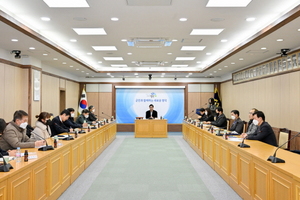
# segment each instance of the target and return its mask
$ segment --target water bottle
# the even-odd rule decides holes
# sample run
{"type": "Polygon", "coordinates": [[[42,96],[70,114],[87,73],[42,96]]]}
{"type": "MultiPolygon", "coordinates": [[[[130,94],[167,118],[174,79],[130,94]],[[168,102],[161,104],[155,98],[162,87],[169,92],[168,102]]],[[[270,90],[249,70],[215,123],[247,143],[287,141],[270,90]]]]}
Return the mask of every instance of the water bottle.
{"type": "Polygon", "coordinates": [[[21,152],[20,147],[17,147],[16,156],[16,161],[17,163],[21,162],[21,152]]]}

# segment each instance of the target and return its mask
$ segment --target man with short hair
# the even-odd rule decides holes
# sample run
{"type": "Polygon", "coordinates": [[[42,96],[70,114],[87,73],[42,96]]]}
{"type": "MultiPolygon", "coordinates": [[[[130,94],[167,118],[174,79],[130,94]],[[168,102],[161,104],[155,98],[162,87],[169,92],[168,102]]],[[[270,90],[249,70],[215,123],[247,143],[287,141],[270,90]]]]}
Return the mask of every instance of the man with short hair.
{"type": "Polygon", "coordinates": [[[87,124],[92,124],[96,122],[92,121],[89,121],[89,110],[85,109],[83,109],[82,112],[81,116],[80,114],[76,121],[77,124],[81,124],[84,126],[82,127],[86,127],[89,125],[87,124]]]}
{"type": "Polygon", "coordinates": [[[53,117],[52,124],[50,125],[52,136],[57,135],[62,133],[73,132],[73,129],[70,127],[65,126],[63,122],[69,119],[70,115],[71,115],[69,111],[65,109],[59,115],[54,118],[53,117]]]}
{"type": "Polygon", "coordinates": [[[232,110],[231,113],[231,119],[234,120],[230,128],[230,131],[234,131],[238,133],[239,134],[241,134],[243,131],[244,122],[240,119],[239,115],[239,111],[237,110],[232,110]]]}
{"type": "Polygon", "coordinates": [[[216,110],[217,115],[218,113],[216,121],[207,121],[203,122],[206,124],[210,124],[218,127],[222,129],[227,129],[227,121],[226,117],[223,112],[223,108],[221,107],[217,107],[216,110]]]}
{"type": "Polygon", "coordinates": [[[258,126],[258,127],[255,133],[247,135],[248,134],[243,134],[242,137],[243,137],[250,140],[258,140],[265,143],[275,146],[277,146],[277,143],[275,135],[271,126],[266,122],[265,121],[265,116],[263,112],[262,111],[258,111],[253,114],[253,121],[252,123],[258,126]]]}
{"type": "Polygon", "coordinates": [[[154,119],[158,117],[157,111],[155,110],[154,109],[154,105],[152,104],[149,105],[149,109],[150,110],[146,111],[146,119],[154,119]]]}
{"type": "Polygon", "coordinates": [[[199,110],[199,114],[197,113],[195,113],[199,115],[198,118],[201,122],[205,115],[205,109],[204,108],[200,108],[199,110]]]}
{"type": "Polygon", "coordinates": [[[93,113],[95,113],[95,109],[93,105],[92,105],[88,107],[89,111],[89,116],[88,120],[93,122],[97,121],[97,118],[95,114],[93,113]]]}
{"type": "Polygon", "coordinates": [[[71,116],[65,121],[63,122],[66,127],[78,128],[82,128],[83,126],[85,127],[88,125],[86,124],[80,124],[75,122],[74,118],[75,114],[75,110],[72,108],[68,108],[67,110],[69,111],[71,116]]]}
{"type": "Polygon", "coordinates": [[[253,134],[255,133],[257,129],[257,125],[253,124],[253,114],[258,111],[256,108],[252,108],[249,112],[249,119],[250,119],[248,123],[247,132],[242,134],[242,138],[244,135],[245,134],[250,135],[248,134],[253,134]]]}
{"type": "Polygon", "coordinates": [[[28,125],[27,120],[28,122],[28,115],[25,111],[21,110],[16,110],[13,116],[13,120],[7,125],[0,139],[0,146],[2,150],[7,151],[12,149],[16,149],[17,147],[24,148],[33,148],[35,147],[44,145],[45,141],[41,140],[35,141],[35,139],[33,139],[29,138],[26,134],[26,126],[28,125]]]}

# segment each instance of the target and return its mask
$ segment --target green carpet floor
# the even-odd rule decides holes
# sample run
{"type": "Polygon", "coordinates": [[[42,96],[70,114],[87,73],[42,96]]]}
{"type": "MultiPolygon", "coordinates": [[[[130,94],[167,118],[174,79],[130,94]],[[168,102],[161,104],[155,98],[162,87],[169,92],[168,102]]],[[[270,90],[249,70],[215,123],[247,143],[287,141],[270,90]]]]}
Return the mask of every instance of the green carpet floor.
{"type": "Polygon", "coordinates": [[[192,166],[175,140],[171,138],[154,139],[126,138],[122,144],[113,156],[85,194],[83,199],[124,200],[197,200],[201,199],[205,200],[214,199],[213,197],[192,166]]]}

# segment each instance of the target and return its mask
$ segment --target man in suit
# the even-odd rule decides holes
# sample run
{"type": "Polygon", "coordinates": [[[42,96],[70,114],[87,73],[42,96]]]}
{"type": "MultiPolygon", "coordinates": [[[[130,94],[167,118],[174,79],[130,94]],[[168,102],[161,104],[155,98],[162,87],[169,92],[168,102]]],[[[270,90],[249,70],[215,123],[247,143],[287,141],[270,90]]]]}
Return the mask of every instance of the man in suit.
{"type": "Polygon", "coordinates": [[[69,119],[63,122],[66,127],[78,128],[87,127],[87,124],[80,124],[75,122],[74,118],[75,114],[75,110],[72,108],[68,108],[67,110],[69,111],[71,116],[68,118],[69,119]]]}
{"type": "Polygon", "coordinates": [[[265,121],[265,116],[263,112],[262,111],[258,111],[253,114],[253,124],[259,126],[254,134],[243,134],[242,137],[246,137],[246,139],[253,140],[258,140],[265,143],[275,146],[277,146],[277,143],[275,135],[271,126],[266,122],[265,121]]]}
{"type": "Polygon", "coordinates": [[[234,120],[230,128],[230,131],[234,131],[238,133],[239,134],[241,134],[243,132],[243,128],[244,124],[242,120],[240,119],[239,115],[239,111],[237,110],[232,110],[231,113],[231,119],[234,120]]]}
{"type": "Polygon", "coordinates": [[[70,115],[71,115],[69,111],[65,109],[59,115],[54,118],[53,117],[52,124],[50,125],[52,136],[57,135],[62,133],[73,132],[73,129],[70,127],[65,126],[63,122],[69,119],[70,115]]]}
{"type": "Polygon", "coordinates": [[[149,105],[149,109],[146,113],[146,119],[153,119],[157,118],[158,115],[156,110],[154,110],[154,106],[155,105],[151,104],[149,105]]]}
{"type": "Polygon", "coordinates": [[[203,122],[206,124],[210,124],[218,127],[222,129],[227,129],[227,121],[226,117],[223,113],[223,108],[219,107],[216,108],[217,117],[216,121],[207,121],[203,122]]]}

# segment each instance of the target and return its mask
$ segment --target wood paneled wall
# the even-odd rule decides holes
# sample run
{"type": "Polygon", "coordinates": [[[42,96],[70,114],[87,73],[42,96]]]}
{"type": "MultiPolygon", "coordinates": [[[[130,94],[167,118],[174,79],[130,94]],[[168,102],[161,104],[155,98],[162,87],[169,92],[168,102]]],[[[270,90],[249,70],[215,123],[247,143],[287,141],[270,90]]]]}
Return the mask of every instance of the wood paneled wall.
{"type": "Polygon", "coordinates": [[[75,115],[76,117],[77,113],[79,102],[78,95],[79,97],[79,83],[74,82],[66,80],[66,107],[68,108],[70,107],[75,109],[75,115]]]}
{"type": "Polygon", "coordinates": [[[196,109],[201,108],[206,108],[208,103],[208,99],[214,97],[214,93],[212,92],[192,92],[194,93],[189,92],[188,95],[188,113],[191,113],[188,117],[197,118],[198,115],[195,114],[196,110],[196,109]],[[193,114],[192,112],[191,114],[192,110],[194,110],[193,114]]]}
{"type": "Polygon", "coordinates": [[[104,118],[108,118],[107,116],[102,114],[102,112],[110,116],[114,115],[116,114],[112,113],[112,103],[113,105],[112,98],[112,93],[110,92],[87,92],[87,98],[89,107],[91,105],[93,105],[95,108],[95,113],[98,117],[100,119],[104,118]]]}
{"type": "Polygon", "coordinates": [[[6,64],[0,62],[0,92],[1,96],[0,101],[0,118],[3,118],[7,123],[13,119],[13,113],[17,110],[23,110],[27,112],[28,108],[28,69],[24,69],[6,64]]]}
{"type": "Polygon", "coordinates": [[[241,119],[248,121],[248,112],[253,107],[264,112],[266,117],[266,121],[273,127],[286,128],[300,132],[299,114],[300,100],[300,71],[290,73],[272,77],[235,85],[230,82],[221,83],[221,96],[225,115],[229,116],[231,110],[236,109],[240,111],[241,119]]]}

